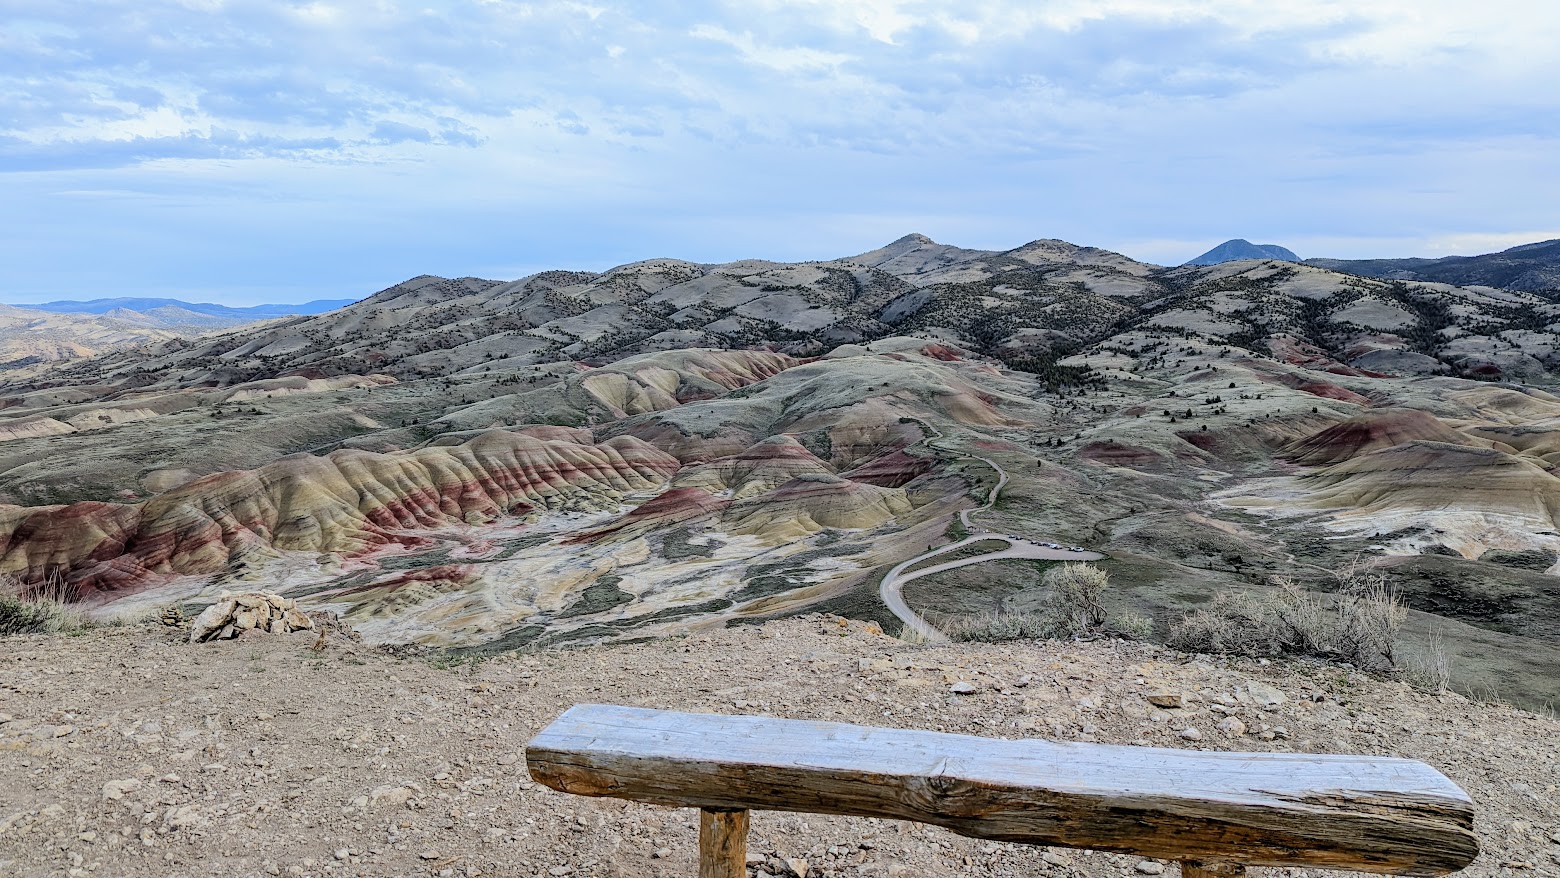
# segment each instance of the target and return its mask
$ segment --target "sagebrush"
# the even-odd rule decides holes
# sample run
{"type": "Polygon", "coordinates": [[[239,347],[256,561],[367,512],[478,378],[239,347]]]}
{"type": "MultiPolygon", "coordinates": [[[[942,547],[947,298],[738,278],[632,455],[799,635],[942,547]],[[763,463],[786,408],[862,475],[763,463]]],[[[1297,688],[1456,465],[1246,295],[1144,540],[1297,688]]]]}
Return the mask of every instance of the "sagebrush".
{"type": "Polygon", "coordinates": [[[1048,570],[1041,582],[1049,591],[1038,611],[1014,611],[1004,610],[940,620],[939,627],[952,639],[958,641],[993,642],[1083,637],[1111,634],[1131,639],[1148,639],[1154,632],[1153,620],[1137,615],[1111,616],[1101,600],[1109,585],[1109,578],[1105,571],[1086,563],[1068,563],[1048,570]]]}
{"type": "Polygon", "coordinates": [[[2,576],[0,580],[0,636],[28,634],[69,632],[79,630],[86,624],[82,613],[70,603],[70,590],[61,577],[52,577],[41,586],[28,586],[11,576],[2,576]]]}
{"type": "Polygon", "coordinates": [[[1398,596],[1381,577],[1352,570],[1340,575],[1336,592],[1328,595],[1308,591],[1289,578],[1278,581],[1277,587],[1263,596],[1228,592],[1217,594],[1208,607],[1193,611],[1171,625],[1169,644],[1183,651],[1268,657],[1284,655],[1309,656],[1345,661],[1365,671],[1388,672],[1396,669],[1398,633],[1406,614],[1398,596]]]}

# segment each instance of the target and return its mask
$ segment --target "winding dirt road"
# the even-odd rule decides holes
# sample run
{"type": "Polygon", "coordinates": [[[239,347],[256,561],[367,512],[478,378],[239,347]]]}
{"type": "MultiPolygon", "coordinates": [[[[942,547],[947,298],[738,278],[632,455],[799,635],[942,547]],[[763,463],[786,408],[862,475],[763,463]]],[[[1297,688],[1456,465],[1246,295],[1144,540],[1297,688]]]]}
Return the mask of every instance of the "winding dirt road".
{"type": "MultiPolygon", "coordinates": [[[[994,461],[988,458],[944,449],[938,449],[965,459],[979,460],[992,468],[998,475],[998,480],[988,493],[986,502],[977,508],[961,510],[960,520],[971,535],[963,539],[916,556],[899,563],[885,574],[880,585],[880,597],[888,608],[924,642],[946,642],[948,637],[908,606],[903,597],[904,584],[930,574],[973,564],[1008,558],[1073,561],[1102,560],[1103,554],[1090,551],[1072,551],[1067,548],[1054,548],[1026,539],[1009,535],[989,533],[970,519],[971,514],[991,509],[1009,480],[1008,474],[994,461]],[[912,572],[905,572],[912,566],[971,544],[988,540],[1006,542],[1009,548],[929,566],[912,572]]],[[[922,441],[929,447],[943,436],[935,427],[916,419],[927,434],[922,441]]]]}

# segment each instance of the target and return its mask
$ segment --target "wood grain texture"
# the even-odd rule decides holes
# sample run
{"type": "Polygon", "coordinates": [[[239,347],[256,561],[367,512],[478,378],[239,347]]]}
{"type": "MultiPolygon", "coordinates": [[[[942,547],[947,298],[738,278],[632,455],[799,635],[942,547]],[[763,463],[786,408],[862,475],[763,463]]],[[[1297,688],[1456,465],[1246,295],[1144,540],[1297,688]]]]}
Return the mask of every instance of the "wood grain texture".
{"type": "Polygon", "coordinates": [[[535,780],[564,792],[686,807],[773,810],[896,818],[939,825],[970,837],[1105,850],[1182,861],[1273,866],[1315,866],[1414,876],[1439,876],[1466,866],[1478,853],[1471,800],[1458,786],[1421,761],[1378,757],[1263,753],[1214,753],[1031,740],[1011,740],[764,717],[709,715],[598,705],[575,705],[527,746],[528,765],[535,780]]]}
{"type": "Polygon", "coordinates": [[[749,823],[749,814],[747,810],[726,811],[722,810],[702,809],[700,813],[700,878],[746,878],[746,845],[749,823]]]}
{"type": "Polygon", "coordinates": [[[1244,866],[1225,863],[1216,864],[1208,863],[1182,862],[1181,867],[1181,878],[1243,878],[1246,874],[1244,866]]]}

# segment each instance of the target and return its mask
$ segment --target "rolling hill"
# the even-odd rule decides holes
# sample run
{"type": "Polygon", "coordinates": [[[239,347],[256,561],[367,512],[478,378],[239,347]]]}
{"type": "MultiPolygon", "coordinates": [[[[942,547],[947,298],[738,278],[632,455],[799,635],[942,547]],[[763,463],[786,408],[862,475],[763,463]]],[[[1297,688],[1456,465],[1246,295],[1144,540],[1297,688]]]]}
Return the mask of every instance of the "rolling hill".
{"type": "Polygon", "coordinates": [[[1463,285],[1474,285],[1521,291],[1554,293],[1560,290],[1560,238],[1517,246],[1497,253],[1463,257],[1346,260],[1338,259],[1310,259],[1307,264],[1363,276],[1412,281],[1424,281],[1463,285]]]}
{"type": "MultiPolygon", "coordinates": [[[[59,581],[98,615],[131,614],[181,601],[196,607],[222,589],[259,583],[343,614],[371,640],[471,651],[633,639],[823,608],[896,626],[873,585],[885,567],[962,537],[967,526],[1106,552],[1120,607],[1148,617],[1156,630],[1219,593],[1271,590],[1274,577],[1296,578],[1321,591],[1356,560],[1396,584],[1414,609],[1410,638],[1445,629],[1468,660],[1460,679],[1531,700],[1560,696],[1560,589],[1549,584],[1560,548],[1560,400],[1555,395],[1560,304],[1520,291],[1366,277],[1270,258],[1167,268],[1048,238],[1003,251],[970,250],[911,235],[869,252],[815,263],[643,261],[600,272],[550,271],[517,280],[417,277],[330,313],[286,318],[0,375],[0,571],[35,589],[59,581]]],[[[905,600],[931,614],[984,612],[1035,599],[1028,572],[920,579],[905,600]]]]}

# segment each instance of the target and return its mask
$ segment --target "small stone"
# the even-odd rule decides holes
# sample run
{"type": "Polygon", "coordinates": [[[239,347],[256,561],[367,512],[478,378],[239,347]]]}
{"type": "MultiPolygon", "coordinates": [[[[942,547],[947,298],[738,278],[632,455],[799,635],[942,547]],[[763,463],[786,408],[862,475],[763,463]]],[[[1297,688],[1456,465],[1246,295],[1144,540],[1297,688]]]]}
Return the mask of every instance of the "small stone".
{"type": "Polygon", "coordinates": [[[652,853],[652,858],[657,859],[665,859],[671,857],[673,852],[671,848],[660,848],[652,853]]]}
{"type": "Polygon", "coordinates": [[[140,789],[141,783],[138,779],[132,778],[107,781],[102,788],[102,798],[109,801],[119,801],[126,795],[140,789]]]}
{"type": "Polygon", "coordinates": [[[351,852],[346,848],[340,848],[333,852],[334,859],[341,861],[347,860],[351,852]]]}
{"type": "Polygon", "coordinates": [[[441,853],[435,849],[430,848],[422,850],[419,854],[420,858],[424,860],[437,860],[441,858],[441,853]]]}
{"type": "Polygon", "coordinates": [[[561,878],[570,874],[574,871],[572,867],[565,865],[560,865],[549,868],[548,873],[555,878],[561,878]]]}
{"type": "Polygon", "coordinates": [[[1194,727],[1190,727],[1182,730],[1179,734],[1181,738],[1194,741],[1202,739],[1202,733],[1194,727]]]}
{"type": "Polygon", "coordinates": [[[802,858],[788,858],[783,861],[791,873],[801,878],[806,878],[809,870],[809,864],[807,860],[802,858]]]}
{"type": "Polygon", "coordinates": [[[1160,708],[1174,709],[1184,707],[1185,701],[1184,696],[1181,692],[1159,691],[1146,694],[1145,699],[1151,704],[1160,708]]]}
{"type": "Polygon", "coordinates": [[[1135,701],[1128,701],[1121,704],[1120,709],[1122,714],[1128,718],[1139,721],[1149,719],[1151,709],[1135,701]]]}
{"type": "Polygon", "coordinates": [[[961,695],[967,695],[976,693],[978,691],[975,685],[966,681],[960,681],[952,684],[949,690],[952,694],[961,695]]]}
{"type": "Polygon", "coordinates": [[[406,804],[412,797],[415,791],[408,787],[392,784],[387,784],[376,788],[368,794],[368,803],[373,806],[380,806],[397,807],[406,804]]]}
{"type": "Polygon", "coordinates": [[[1231,737],[1238,737],[1245,734],[1246,730],[1245,724],[1238,718],[1233,716],[1229,716],[1220,722],[1217,727],[1221,731],[1231,737]]]}
{"type": "Polygon", "coordinates": [[[1146,875],[1161,875],[1164,871],[1164,867],[1161,863],[1145,860],[1136,864],[1135,868],[1136,872],[1146,875]]]}
{"type": "Polygon", "coordinates": [[[1067,857],[1053,851],[1048,850],[1041,855],[1041,859],[1046,863],[1053,866],[1065,866],[1070,862],[1067,857]]]}
{"type": "Polygon", "coordinates": [[[1254,703],[1265,709],[1272,709],[1287,702],[1287,696],[1274,686],[1258,681],[1253,681],[1247,685],[1246,692],[1254,703]]]}

